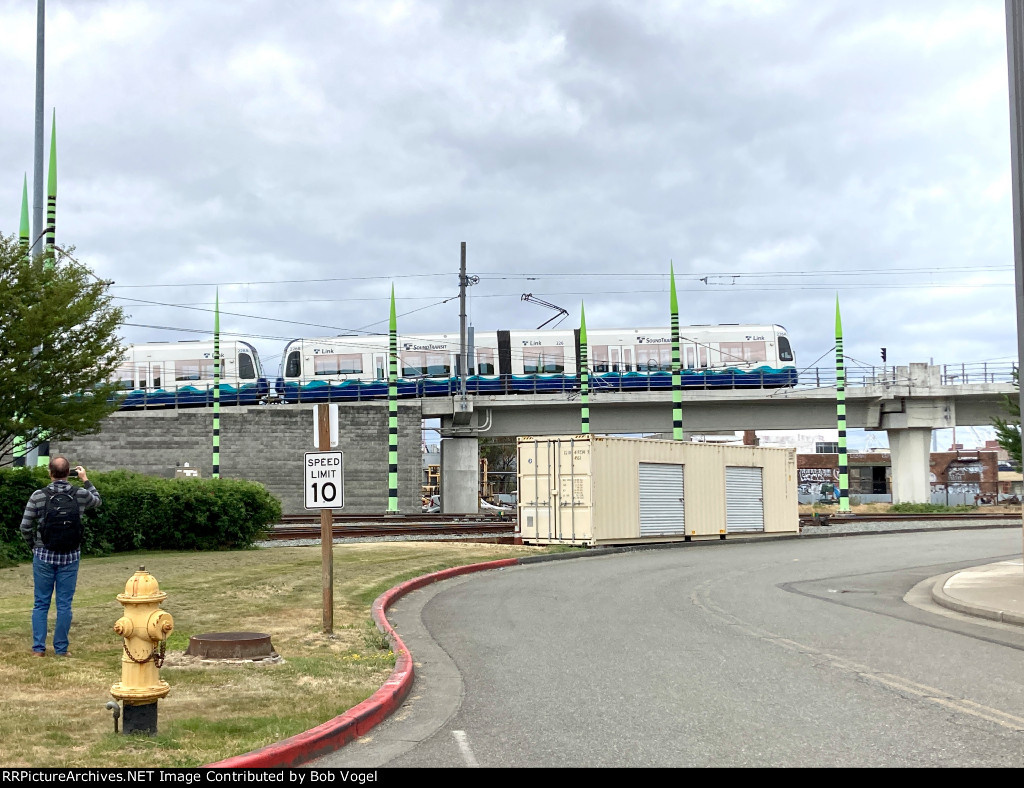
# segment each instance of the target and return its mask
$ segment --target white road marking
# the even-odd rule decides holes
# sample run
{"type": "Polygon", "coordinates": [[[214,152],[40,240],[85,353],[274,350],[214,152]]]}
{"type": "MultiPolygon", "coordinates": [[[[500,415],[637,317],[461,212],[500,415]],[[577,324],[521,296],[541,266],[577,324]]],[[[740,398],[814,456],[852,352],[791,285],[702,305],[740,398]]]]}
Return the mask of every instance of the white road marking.
{"type": "Polygon", "coordinates": [[[476,759],[469,744],[467,735],[464,731],[456,730],[451,732],[456,741],[462,754],[467,766],[474,768],[479,768],[479,764],[476,759]]]}
{"type": "Polygon", "coordinates": [[[710,595],[711,586],[717,581],[709,580],[694,589],[690,596],[692,604],[712,614],[746,634],[814,659],[823,659],[834,668],[857,675],[880,684],[962,713],[984,719],[1006,728],[1019,732],[1024,730],[1024,718],[976,702],[967,698],[961,698],[936,688],[914,682],[907,678],[881,672],[870,667],[853,662],[813,647],[774,634],[727,612],[712,601],[710,595]]]}

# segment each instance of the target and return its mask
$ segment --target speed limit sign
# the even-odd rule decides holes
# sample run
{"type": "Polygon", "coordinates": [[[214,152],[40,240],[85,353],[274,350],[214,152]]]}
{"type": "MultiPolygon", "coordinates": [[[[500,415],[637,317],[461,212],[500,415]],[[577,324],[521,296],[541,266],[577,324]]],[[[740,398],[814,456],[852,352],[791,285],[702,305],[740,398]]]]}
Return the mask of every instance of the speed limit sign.
{"type": "Polygon", "coordinates": [[[304,473],[305,484],[304,505],[306,509],[335,509],[344,507],[343,452],[315,452],[305,454],[304,473]]]}

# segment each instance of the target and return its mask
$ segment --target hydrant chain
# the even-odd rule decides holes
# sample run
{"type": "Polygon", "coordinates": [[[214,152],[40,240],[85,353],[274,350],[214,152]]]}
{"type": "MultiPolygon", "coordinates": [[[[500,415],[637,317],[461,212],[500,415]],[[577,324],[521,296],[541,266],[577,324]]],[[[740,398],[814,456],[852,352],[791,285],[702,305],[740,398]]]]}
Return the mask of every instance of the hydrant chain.
{"type": "Polygon", "coordinates": [[[129,649],[126,639],[123,643],[124,651],[131,661],[140,665],[150,661],[154,662],[157,668],[162,667],[164,661],[166,645],[166,641],[160,641],[159,653],[155,650],[150,653],[146,658],[140,660],[135,657],[129,649]]]}

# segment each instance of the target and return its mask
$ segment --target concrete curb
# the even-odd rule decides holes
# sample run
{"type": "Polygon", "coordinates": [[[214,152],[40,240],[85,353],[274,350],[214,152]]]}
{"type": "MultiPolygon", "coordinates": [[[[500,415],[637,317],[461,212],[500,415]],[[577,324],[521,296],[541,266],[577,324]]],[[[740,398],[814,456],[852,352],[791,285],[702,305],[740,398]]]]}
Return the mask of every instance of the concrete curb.
{"type": "Polygon", "coordinates": [[[396,655],[396,666],[381,688],[366,700],[335,718],[305,732],[248,753],[209,764],[204,768],[258,768],[295,767],[336,749],[366,733],[393,713],[402,703],[411,689],[414,677],[413,660],[406,647],[386,618],[387,609],[403,596],[426,585],[460,575],[517,565],[519,559],[503,559],[494,561],[458,567],[414,578],[390,589],[376,599],[371,608],[371,614],[377,626],[388,638],[396,655]]]}
{"type": "Polygon", "coordinates": [[[1007,611],[978,604],[966,603],[947,594],[944,589],[945,585],[949,579],[964,570],[958,570],[938,577],[931,588],[931,598],[937,605],[971,616],[1004,623],[1024,626],[1024,614],[1017,612],[1007,611]]]}

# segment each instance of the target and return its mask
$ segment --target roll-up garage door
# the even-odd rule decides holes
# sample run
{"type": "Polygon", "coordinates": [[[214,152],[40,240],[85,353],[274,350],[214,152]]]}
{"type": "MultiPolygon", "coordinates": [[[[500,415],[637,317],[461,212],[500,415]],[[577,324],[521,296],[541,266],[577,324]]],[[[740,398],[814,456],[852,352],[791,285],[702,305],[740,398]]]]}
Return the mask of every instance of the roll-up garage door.
{"type": "Polygon", "coordinates": [[[684,509],[684,477],[682,465],[647,463],[639,463],[639,492],[640,536],[676,535],[685,536],[684,509]]]}
{"type": "Polygon", "coordinates": [[[732,467],[726,466],[727,532],[745,532],[764,531],[762,467],[732,467]]]}

